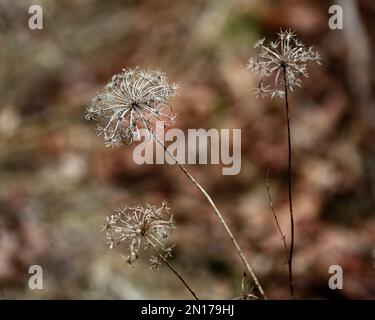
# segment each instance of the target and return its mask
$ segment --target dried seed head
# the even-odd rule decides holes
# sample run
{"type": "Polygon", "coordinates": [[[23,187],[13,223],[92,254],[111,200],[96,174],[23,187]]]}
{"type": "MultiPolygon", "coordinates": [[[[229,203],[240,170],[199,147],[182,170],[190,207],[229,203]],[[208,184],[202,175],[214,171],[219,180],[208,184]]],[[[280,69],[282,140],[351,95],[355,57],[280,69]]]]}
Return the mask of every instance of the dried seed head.
{"type": "MultiPolygon", "coordinates": [[[[114,245],[122,242],[126,242],[128,254],[124,258],[127,262],[131,264],[139,258],[141,248],[148,249],[150,246],[153,251],[162,254],[164,258],[172,257],[173,245],[168,247],[165,243],[170,231],[174,228],[173,217],[170,212],[167,202],[163,202],[160,208],[146,204],[145,206],[125,207],[115,210],[115,214],[106,217],[106,222],[103,231],[106,231],[106,238],[111,249],[114,245]],[[169,220],[162,220],[165,215],[169,216],[169,220]]],[[[157,256],[151,256],[150,261],[152,270],[160,266],[161,262],[157,256]]]]}
{"type": "Polygon", "coordinates": [[[172,125],[175,120],[175,116],[169,103],[168,100],[177,93],[178,85],[169,83],[166,76],[161,71],[145,71],[138,67],[134,69],[125,69],[119,74],[114,75],[109,83],[105,86],[103,90],[96,95],[86,110],[85,120],[98,122],[98,127],[97,131],[98,135],[103,136],[107,147],[117,147],[123,143],[130,144],[139,137],[139,128],[145,128],[151,134],[155,132],[156,121],[160,121],[167,125],[172,125]]]}
{"type": "Polygon", "coordinates": [[[267,45],[265,45],[265,39],[258,40],[253,47],[259,50],[259,55],[257,59],[251,58],[247,67],[253,72],[260,72],[261,76],[259,86],[255,91],[257,97],[270,97],[272,98],[284,96],[284,90],[285,81],[288,88],[292,91],[297,87],[301,87],[301,76],[308,77],[307,66],[308,61],[314,61],[320,65],[320,56],[318,52],[314,51],[313,47],[306,48],[304,44],[297,39],[294,31],[289,29],[287,30],[281,30],[278,34],[278,40],[272,41],[267,45]],[[268,80],[266,85],[263,83],[268,80]]]}

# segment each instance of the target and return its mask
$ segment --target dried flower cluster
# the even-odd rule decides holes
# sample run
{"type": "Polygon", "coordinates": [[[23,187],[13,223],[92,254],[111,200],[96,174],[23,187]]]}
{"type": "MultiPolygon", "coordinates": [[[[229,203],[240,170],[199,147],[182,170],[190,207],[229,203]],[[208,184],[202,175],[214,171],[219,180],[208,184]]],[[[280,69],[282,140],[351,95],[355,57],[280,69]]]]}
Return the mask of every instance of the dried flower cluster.
{"type": "Polygon", "coordinates": [[[265,38],[257,41],[254,47],[260,50],[259,57],[256,59],[252,58],[249,60],[248,67],[251,71],[260,72],[261,78],[259,85],[255,92],[258,97],[282,97],[285,93],[285,81],[288,88],[292,91],[297,87],[301,87],[301,76],[308,77],[307,66],[308,61],[314,61],[320,65],[320,56],[318,52],[314,51],[313,47],[306,48],[304,44],[297,39],[294,31],[288,30],[281,30],[278,34],[278,40],[272,41],[267,45],[264,44],[265,38]],[[270,81],[265,83],[266,78],[270,81]]]}
{"type": "Polygon", "coordinates": [[[151,247],[156,255],[150,257],[151,268],[157,268],[162,264],[158,257],[162,254],[165,259],[172,256],[173,245],[168,247],[165,243],[170,231],[174,228],[173,217],[170,212],[167,202],[163,202],[160,208],[146,204],[145,206],[127,207],[116,209],[114,214],[106,218],[105,230],[106,234],[106,238],[111,248],[116,244],[125,242],[128,247],[128,256],[123,256],[130,265],[139,258],[139,254],[142,247],[146,250],[151,247]],[[169,220],[162,220],[165,215],[169,216],[169,220]]]}
{"type": "Polygon", "coordinates": [[[172,125],[176,119],[168,100],[177,93],[178,84],[169,84],[165,75],[159,71],[152,71],[148,72],[137,67],[134,69],[125,69],[119,74],[114,75],[109,83],[104,87],[103,91],[98,93],[87,108],[85,118],[86,120],[98,122],[97,134],[104,137],[106,146],[111,147],[117,147],[123,143],[130,144],[139,138],[139,129],[144,128],[151,134],[155,132],[156,121],[161,121],[167,125],[172,125]]]}

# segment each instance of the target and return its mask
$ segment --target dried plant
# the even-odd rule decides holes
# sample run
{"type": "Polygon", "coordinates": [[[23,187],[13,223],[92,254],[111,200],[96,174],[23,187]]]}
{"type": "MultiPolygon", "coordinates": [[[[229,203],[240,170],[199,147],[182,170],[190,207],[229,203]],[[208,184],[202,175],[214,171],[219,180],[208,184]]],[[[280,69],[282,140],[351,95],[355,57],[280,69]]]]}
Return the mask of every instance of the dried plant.
{"type": "Polygon", "coordinates": [[[167,259],[172,256],[172,250],[175,245],[167,245],[166,242],[171,230],[174,228],[173,217],[170,212],[167,202],[163,202],[160,208],[146,204],[145,206],[125,207],[115,209],[115,213],[107,217],[103,231],[104,231],[111,250],[115,244],[117,245],[123,242],[126,244],[128,254],[123,256],[127,263],[132,264],[139,259],[141,249],[145,250],[152,248],[155,254],[149,257],[150,269],[159,269],[163,262],[170,268],[194,297],[197,301],[199,299],[191,288],[182,277],[170,263],[167,259]],[[163,218],[168,215],[168,220],[163,218]]]}
{"type": "Polygon", "coordinates": [[[253,72],[259,72],[261,76],[258,87],[255,91],[257,97],[282,97],[286,95],[285,87],[289,88],[292,92],[297,87],[301,87],[301,77],[308,77],[307,64],[310,60],[320,64],[320,56],[318,52],[314,51],[313,47],[306,48],[304,44],[296,38],[296,33],[290,29],[283,31],[282,29],[278,34],[278,40],[272,41],[267,45],[265,45],[265,38],[257,41],[253,48],[259,49],[259,57],[249,59],[248,68],[253,72]]]}
{"type": "Polygon", "coordinates": [[[160,251],[164,252],[166,257],[171,256],[173,246],[167,246],[165,243],[170,232],[174,227],[172,214],[168,220],[163,220],[163,216],[169,213],[170,209],[165,201],[159,209],[146,203],[146,206],[126,207],[115,209],[115,213],[106,218],[106,224],[104,229],[106,233],[106,238],[111,249],[116,244],[123,242],[127,244],[129,254],[123,258],[130,264],[131,264],[139,258],[139,254],[143,241],[146,241],[146,248],[151,243],[160,251]]]}
{"type": "Polygon", "coordinates": [[[163,147],[165,151],[175,162],[175,163],[193,184],[197,187],[207,200],[225,229],[247,271],[249,272],[261,296],[266,299],[264,291],[238,243],[221,213],[208,193],[194,178],[183,165],[179,163],[175,156],[168,150],[164,144],[155,134],[155,121],[160,120],[169,125],[174,123],[175,116],[169,103],[169,98],[175,95],[177,90],[177,85],[173,84],[169,84],[165,75],[159,71],[145,71],[137,67],[136,69],[123,70],[123,73],[114,76],[110,82],[105,87],[103,91],[96,96],[88,107],[85,118],[90,121],[95,121],[99,123],[98,130],[98,134],[104,136],[105,141],[107,146],[117,147],[124,142],[128,144],[133,143],[137,136],[140,125],[149,131],[152,138],[163,147]],[[103,121],[105,126],[101,125],[103,121]]]}
{"type": "Polygon", "coordinates": [[[87,109],[85,118],[90,121],[94,121],[98,122],[97,134],[104,137],[106,147],[119,147],[122,143],[131,144],[135,140],[139,139],[139,128],[146,128],[152,135],[155,131],[156,121],[161,121],[165,124],[170,125],[174,124],[175,116],[168,102],[169,98],[177,93],[178,84],[169,84],[166,77],[161,71],[145,71],[137,67],[134,69],[123,69],[122,73],[114,75],[109,83],[104,87],[103,91],[98,93],[91,102],[87,109]]]}
{"type": "Polygon", "coordinates": [[[286,236],[284,232],[282,231],[276,211],[273,204],[271,193],[269,185],[269,174],[270,170],[268,168],[266,176],[266,184],[267,192],[269,200],[270,207],[275,221],[276,223],[277,229],[281,237],[282,242],[283,242],[285,254],[286,256],[286,261],[288,264],[289,258],[289,253],[288,246],[286,240],[286,236]]]}
{"type": "MultiPolygon", "coordinates": [[[[296,33],[292,30],[281,30],[278,34],[278,39],[266,45],[264,38],[256,42],[254,47],[259,50],[259,55],[256,59],[250,58],[247,68],[254,72],[260,72],[261,77],[258,87],[255,91],[257,97],[268,97],[275,98],[284,96],[287,122],[288,150],[288,187],[291,236],[288,257],[289,284],[291,297],[294,297],[293,276],[294,229],[294,219],[292,203],[292,173],[291,150],[291,135],[289,113],[288,88],[291,92],[297,87],[301,87],[301,77],[308,77],[307,65],[310,60],[320,64],[320,55],[311,47],[306,48],[304,44],[296,38],[296,33]]],[[[281,234],[283,235],[279,226],[276,214],[273,210],[277,225],[281,234]]],[[[283,238],[285,242],[285,236],[283,238]]]]}

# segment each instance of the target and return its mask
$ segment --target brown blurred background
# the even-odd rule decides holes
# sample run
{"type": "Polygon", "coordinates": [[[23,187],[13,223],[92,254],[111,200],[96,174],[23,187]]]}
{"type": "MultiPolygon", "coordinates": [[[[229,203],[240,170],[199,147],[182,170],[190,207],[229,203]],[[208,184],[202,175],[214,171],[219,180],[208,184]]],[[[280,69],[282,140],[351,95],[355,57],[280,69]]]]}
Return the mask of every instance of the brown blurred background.
{"type": "Polygon", "coordinates": [[[115,206],[148,203],[157,205],[164,199],[168,200],[174,212],[178,227],[172,235],[176,248],[172,262],[202,298],[233,298],[240,294],[242,266],[232,249],[232,245],[207,203],[176,167],[167,165],[134,165],[131,146],[109,151],[94,131],[94,126],[83,121],[85,106],[101,86],[124,67],[159,68],[167,73],[170,80],[182,83],[180,93],[172,102],[179,115],[176,126],[180,128],[242,128],[242,170],[238,176],[222,176],[219,165],[190,165],[189,169],[209,191],[228,220],[270,298],[288,298],[288,278],[282,243],[269,207],[265,179],[267,168],[271,169],[271,192],[284,231],[288,234],[287,151],[285,116],[282,100],[257,100],[252,91],[257,84],[257,76],[246,70],[247,59],[256,54],[251,45],[261,37],[273,38],[280,27],[293,27],[302,41],[317,48],[322,56],[322,66],[312,66],[309,77],[291,98],[294,190],[294,201],[296,222],[295,281],[296,296],[300,298],[350,298],[370,299],[375,297],[375,146],[374,79],[375,1],[341,0],[344,11],[344,30],[329,30],[328,25],[330,1],[190,0],[106,1],[94,0],[29,1],[0,0],[0,298],[156,299],[191,298],[167,268],[149,272],[146,259],[131,269],[121,257],[121,246],[109,251],[100,230],[104,219],[115,206]],[[31,4],[41,4],[44,10],[44,30],[28,29],[28,9],[31,4]],[[34,264],[42,265],[44,273],[44,290],[28,289],[28,267],[34,264]],[[328,267],[337,264],[344,270],[344,289],[333,291],[328,288],[328,267]]]}

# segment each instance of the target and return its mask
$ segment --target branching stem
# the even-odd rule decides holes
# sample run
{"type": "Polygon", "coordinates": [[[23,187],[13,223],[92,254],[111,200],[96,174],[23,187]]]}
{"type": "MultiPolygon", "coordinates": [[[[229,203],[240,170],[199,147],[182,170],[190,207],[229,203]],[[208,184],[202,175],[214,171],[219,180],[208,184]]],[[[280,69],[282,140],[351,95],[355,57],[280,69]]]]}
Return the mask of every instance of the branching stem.
{"type": "Polygon", "coordinates": [[[271,170],[267,170],[266,181],[267,192],[268,194],[271,210],[273,214],[277,227],[278,230],[281,236],[282,242],[283,240],[284,249],[286,257],[286,260],[289,266],[289,252],[286,240],[286,236],[284,232],[282,230],[276,213],[273,203],[269,186],[269,171],[271,170]]]}

